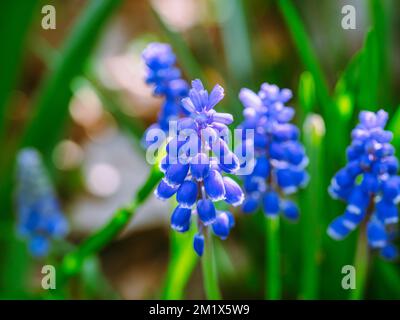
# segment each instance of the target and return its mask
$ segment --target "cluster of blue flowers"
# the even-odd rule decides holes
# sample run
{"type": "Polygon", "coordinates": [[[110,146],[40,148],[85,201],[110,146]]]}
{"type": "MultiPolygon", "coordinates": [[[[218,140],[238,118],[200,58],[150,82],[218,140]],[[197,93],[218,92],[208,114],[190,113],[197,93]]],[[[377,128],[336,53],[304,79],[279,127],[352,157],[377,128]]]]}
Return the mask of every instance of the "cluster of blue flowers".
{"type": "Polygon", "coordinates": [[[197,214],[198,233],[194,236],[194,249],[199,256],[203,255],[204,245],[204,237],[203,232],[206,226],[211,226],[214,233],[222,239],[226,238],[234,224],[234,217],[230,212],[216,210],[214,203],[223,200],[234,206],[242,205],[244,195],[238,184],[231,177],[223,176],[223,172],[234,174],[240,167],[239,160],[230,149],[224,138],[224,132],[230,131],[227,126],[234,120],[230,114],[215,112],[214,107],[224,96],[224,89],[217,84],[209,94],[200,80],[194,80],[188,96],[182,100],[182,105],[186,110],[188,115],[178,120],[177,125],[177,133],[176,137],[171,137],[166,147],[167,153],[160,166],[165,175],[155,191],[156,196],[163,200],[170,198],[175,194],[178,204],[171,216],[171,227],[178,232],[185,232],[190,228],[192,217],[197,214]]]}
{"type": "Polygon", "coordinates": [[[298,141],[299,131],[297,127],[289,122],[294,117],[294,109],[285,105],[293,96],[289,89],[280,89],[275,85],[263,83],[258,94],[245,88],[240,91],[239,97],[245,108],[243,114],[245,119],[240,126],[243,130],[250,129],[254,130],[254,141],[243,140],[243,145],[254,142],[254,168],[251,174],[244,177],[244,187],[246,194],[246,198],[241,209],[246,213],[251,213],[255,211],[262,205],[264,213],[268,216],[277,216],[281,211],[287,219],[296,220],[299,216],[299,211],[295,203],[285,197],[285,196],[293,193],[307,184],[309,178],[305,169],[308,164],[308,160],[303,145],[298,141]]]}
{"type": "Polygon", "coordinates": [[[391,144],[392,132],[383,130],[389,117],[385,111],[381,110],[376,113],[365,111],[360,113],[359,120],[360,122],[352,132],[352,142],[347,151],[348,164],[335,174],[331,182],[329,189],[331,196],[336,199],[341,199],[347,203],[345,213],[334,220],[328,228],[328,233],[332,238],[340,240],[344,238],[362,222],[367,223],[367,236],[369,247],[379,249],[383,257],[393,260],[397,255],[397,250],[391,242],[395,235],[393,225],[398,222],[398,214],[397,205],[400,201],[400,178],[397,174],[399,164],[394,154],[395,150],[391,144]]]}
{"type": "MultiPolygon", "coordinates": [[[[299,208],[287,197],[306,185],[309,179],[307,171],[308,158],[299,139],[299,129],[290,122],[294,116],[294,110],[285,104],[292,98],[292,92],[267,83],[262,84],[258,94],[244,88],[238,95],[244,107],[244,120],[239,127],[242,131],[241,153],[255,150],[251,157],[246,156],[246,160],[251,162],[251,173],[243,176],[243,183],[246,199],[238,183],[222,173],[235,174],[250,163],[240,163],[238,157],[231,151],[226,137],[233,119],[230,114],[216,112],[214,108],[224,95],[222,86],[216,85],[209,95],[200,80],[193,80],[191,89],[181,77],[181,72],[175,66],[176,58],[168,44],[152,43],[143,51],[143,58],[148,68],[147,83],[154,85],[154,94],[166,98],[157,123],[148,129],[159,128],[166,132],[176,120],[176,136],[168,138],[167,154],[159,166],[165,175],[155,192],[158,198],[165,200],[175,195],[178,204],[171,216],[171,225],[174,230],[185,233],[190,227],[193,216],[197,215],[198,232],[194,238],[194,250],[201,256],[204,249],[204,229],[210,225],[215,234],[225,240],[235,222],[231,212],[217,210],[214,203],[223,200],[233,206],[241,206],[244,213],[253,213],[261,207],[267,216],[274,217],[280,214],[291,220],[299,219],[299,208]],[[254,137],[246,135],[248,128],[254,133],[254,137]]],[[[398,164],[391,144],[392,134],[384,129],[388,116],[383,110],[377,113],[365,112],[360,113],[360,123],[352,132],[353,141],[347,152],[348,164],[336,174],[332,181],[329,191],[332,196],[346,201],[348,205],[344,214],[333,221],[328,230],[329,235],[336,239],[342,239],[367,218],[367,235],[370,246],[381,249],[382,255],[391,260],[398,254],[391,242],[396,234],[390,226],[398,222],[398,213],[396,205],[400,202],[400,178],[397,174],[398,164]]]]}
{"type": "Polygon", "coordinates": [[[158,122],[150,127],[151,128],[159,127],[164,131],[168,131],[169,122],[178,118],[181,113],[186,114],[185,110],[181,105],[181,99],[187,96],[189,87],[186,81],[181,78],[181,71],[175,66],[176,62],[176,57],[171,48],[168,44],[154,42],[149,44],[142,53],[142,57],[147,67],[147,73],[146,82],[154,87],[153,95],[163,97],[164,101],[159,115],[158,122]]]}
{"type": "Polygon", "coordinates": [[[68,228],[68,224],[61,210],[52,186],[43,166],[41,156],[35,149],[27,148],[20,151],[18,155],[17,164],[17,192],[16,196],[18,215],[18,231],[21,236],[28,241],[31,254],[39,257],[47,255],[50,249],[50,242],[52,239],[61,238],[67,234],[68,228]]]}

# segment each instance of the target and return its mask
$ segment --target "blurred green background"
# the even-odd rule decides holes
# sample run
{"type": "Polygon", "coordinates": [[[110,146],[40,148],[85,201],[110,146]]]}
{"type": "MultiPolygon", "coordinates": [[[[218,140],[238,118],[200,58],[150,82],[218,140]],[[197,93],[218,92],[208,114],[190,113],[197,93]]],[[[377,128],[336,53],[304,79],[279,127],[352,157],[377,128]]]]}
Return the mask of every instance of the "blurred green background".
{"type": "MultiPolygon", "coordinates": [[[[0,4],[0,30],[3,40],[0,59],[0,298],[45,298],[51,296],[40,287],[42,266],[59,262],[61,256],[105,223],[116,209],[128,201],[146,179],[151,166],[146,163],[139,141],[145,128],[155,121],[161,101],[151,96],[151,89],[144,84],[145,69],[140,56],[142,50],[151,41],[162,41],[172,44],[186,79],[201,78],[209,87],[218,82],[226,89],[226,97],[221,105],[235,116],[236,123],[240,123],[242,109],[237,96],[242,86],[257,90],[261,83],[268,82],[293,90],[294,97],[291,103],[296,111],[295,123],[300,127],[310,160],[309,170],[311,177],[310,186],[296,196],[302,210],[299,224],[282,222],[281,243],[283,299],[346,299],[349,293],[341,288],[342,266],[353,263],[357,231],[341,243],[328,239],[325,231],[329,222],[344,211],[344,205],[330,198],[326,190],[332,176],[345,162],[345,150],[359,111],[385,109],[390,115],[389,129],[395,133],[394,145],[400,150],[400,2],[395,0],[301,1],[231,0],[124,0],[5,1],[0,4]],[[15,236],[15,213],[13,204],[14,162],[17,151],[24,146],[33,146],[42,152],[71,225],[68,241],[57,244],[56,253],[46,261],[33,259],[28,255],[25,244],[15,236]],[[43,30],[41,9],[46,3],[56,7],[56,29],[43,30]],[[341,25],[343,5],[353,5],[356,10],[356,30],[344,30],[341,25]]],[[[79,299],[106,298],[140,299],[147,298],[203,298],[200,265],[192,252],[190,235],[171,235],[168,224],[171,204],[159,202],[151,196],[137,211],[134,218],[121,236],[107,245],[96,255],[89,257],[58,297],[79,299]]],[[[236,211],[237,223],[229,240],[216,242],[217,265],[223,298],[263,298],[265,248],[262,215],[246,216],[236,211]]],[[[379,256],[373,256],[365,297],[373,299],[400,299],[400,264],[383,261],[379,256]]]]}

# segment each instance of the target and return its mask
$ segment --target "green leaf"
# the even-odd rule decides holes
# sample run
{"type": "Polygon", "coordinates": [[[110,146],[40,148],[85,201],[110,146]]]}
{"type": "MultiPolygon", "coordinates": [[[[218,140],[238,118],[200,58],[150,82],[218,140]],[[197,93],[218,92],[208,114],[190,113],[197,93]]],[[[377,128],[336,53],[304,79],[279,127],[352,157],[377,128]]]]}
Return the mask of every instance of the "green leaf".
{"type": "Polygon", "coordinates": [[[385,107],[393,108],[392,101],[393,94],[392,93],[392,75],[389,66],[391,62],[391,57],[390,53],[392,52],[393,44],[391,37],[392,36],[390,26],[393,19],[392,17],[394,10],[392,1],[370,0],[369,3],[369,10],[370,14],[376,34],[378,61],[379,59],[379,92],[378,90],[379,97],[385,107]]]}
{"type": "Polygon", "coordinates": [[[244,9],[243,0],[215,0],[214,3],[216,10],[218,20],[222,33],[222,39],[230,77],[236,84],[245,84],[250,85],[249,82],[251,81],[253,72],[253,65],[250,41],[244,9]]]}
{"type": "Polygon", "coordinates": [[[22,64],[23,52],[30,24],[31,23],[39,0],[31,0],[29,1],[3,1],[0,13],[0,33],[2,36],[3,45],[0,51],[0,111],[0,141],[2,144],[6,124],[9,98],[12,90],[17,80],[18,74],[22,64]]]}
{"type": "Polygon", "coordinates": [[[161,299],[168,300],[172,299],[177,300],[184,299],[184,291],[192,273],[198,261],[198,258],[193,248],[193,237],[197,231],[193,224],[188,232],[183,234],[175,232],[170,232],[171,242],[171,247],[170,258],[161,299]]]}
{"type": "Polygon", "coordinates": [[[308,170],[311,177],[309,184],[306,189],[302,192],[301,201],[301,219],[300,223],[302,234],[302,261],[301,286],[300,297],[304,299],[314,299],[318,298],[320,261],[318,258],[321,254],[322,232],[323,221],[321,219],[324,213],[326,183],[324,175],[320,174],[324,171],[324,149],[325,125],[322,117],[316,114],[309,114],[306,119],[303,128],[303,139],[307,155],[310,159],[308,170]]]}
{"type": "MultiPolygon", "coordinates": [[[[178,61],[189,80],[200,78],[207,88],[207,79],[199,63],[194,56],[189,47],[181,35],[170,28],[160,16],[156,10],[152,8],[152,11],[154,16],[164,33],[168,41],[173,47],[178,59],[178,61]]],[[[228,109],[227,105],[229,105],[229,109],[234,117],[234,121],[233,125],[236,125],[240,119],[241,106],[239,102],[235,91],[230,86],[226,86],[227,99],[226,103],[222,103],[219,108],[219,110],[224,110],[228,109]]]]}
{"type": "MultiPolygon", "coordinates": [[[[35,113],[32,119],[29,123],[23,135],[21,146],[31,146],[35,147],[48,159],[52,149],[59,139],[68,118],[68,106],[72,93],[70,88],[70,84],[73,78],[82,73],[85,64],[95,44],[101,28],[120,2],[120,0],[108,0],[100,1],[92,0],[79,19],[61,50],[54,67],[51,68],[51,72],[42,84],[35,106],[35,113]]],[[[0,215],[10,216],[12,184],[13,162],[5,164],[4,174],[3,178],[0,182],[0,203],[4,206],[0,215]]]]}
{"type": "Polygon", "coordinates": [[[374,111],[378,110],[378,90],[380,83],[379,74],[380,62],[379,57],[378,42],[377,35],[374,29],[368,32],[366,38],[362,54],[360,70],[360,90],[358,98],[358,105],[360,109],[366,109],[374,111]]]}
{"type": "Polygon", "coordinates": [[[192,79],[201,78],[204,82],[206,79],[202,71],[201,67],[191,52],[189,48],[180,34],[174,31],[166,24],[162,18],[154,8],[152,8],[152,12],[155,18],[162,30],[165,34],[168,40],[173,47],[175,51],[178,58],[178,62],[182,65],[184,71],[189,78],[192,79]]]}
{"type": "Polygon", "coordinates": [[[296,9],[290,0],[279,0],[278,4],[295,44],[295,46],[300,56],[302,62],[305,67],[313,76],[315,82],[317,95],[322,106],[322,110],[325,116],[331,116],[333,110],[327,82],[324,76],[320,65],[312,48],[311,42],[306,32],[305,27],[296,9]]]}
{"type": "Polygon", "coordinates": [[[23,136],[22,144],[25,146],[33,146],[40,150],[44,155],[48,155],[60,137],[65,126],[66,121],[68,117],[68,106],[71,96],[70,84],[73,78],[81,74],[86,63],[95,45],[104,24],[121,2],[120,0],[108,0],[100,1],[92,0],[79,19],[65,43],[55,63],[53,70],[42,85],[35,106],[35,113],[23,136]]]}
{"type": "Polygon", "coordinates": [[[64,285],[68,278],[77,274],[81,269],[83,264],[87,258],[97,253],[113,240],[124,228],[132,218],[138,209],[149,196],[164,175],[159,169],[159,162],[162,158],[162,154],[160,153],[156,164],[154,164],[147,179],[137,192],[134,197],[133,201],[127,205],[116,210],[109,222],[102,227],[96,232],[90,236],[85,240],[71,252],[64,256],[61,266],[58,268],[57,279],[57,283],[60,290],[62,290],[64,285]]]}
{"type": "Polygon", "coordinates": [[[388,130],[392,131],[393,135],[393,139],[392,143],[396,149],[397,153],[398,157],[399,156],[400,146],[400,104],[395,111],[394,115],[393,115],[389,121],[388,128],[388,130]]]}
{"type": "Polygon", "coordinates": [[[301,107],[301,112],[304,116],[315,110],[316,104],[316,92],[314,79],[311,73],[306,71],[301,74],[299,82],[298,95],[299,102],[301,107]]]}
{"type": "Polygon", "coordinates": [[[343,94],[350,94],[353,96],[355,96],[359,89],[360,69],[362,58],[362,49],[353,56],[340,76],[336,84],[334,92],[336,96],[343,94]]]}

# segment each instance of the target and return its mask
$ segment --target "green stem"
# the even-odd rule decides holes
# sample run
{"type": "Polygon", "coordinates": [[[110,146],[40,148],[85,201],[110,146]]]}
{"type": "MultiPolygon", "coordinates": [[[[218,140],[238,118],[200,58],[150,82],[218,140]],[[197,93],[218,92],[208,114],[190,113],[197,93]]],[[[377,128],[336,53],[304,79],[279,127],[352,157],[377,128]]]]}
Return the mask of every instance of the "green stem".
{"type": "Polygon", "coordinates": [[[192,241],[197,229],[193,226],[185,233],[179,233],[171,230],[170,237],[170,256],[164,285],[161,296],[161,299],[166,300],[179,300],[184,299],[185,288],[198,262],[198,258],[193,249],[192,241]]]}
{"type": "Polygon", "coordinates": [[[272,218],[268,217],[265,219],[266,237],[266,262],[265,266],[266,270],[266,281],[265,285],[266,291],[265,295],[266,299],[276,300],[281,298],[280,268],[280,264],[279,227],[279,217],[274,217],[272,218]]]}
{"type": "Polygon", "coordinates": [[[218,282],[214,252],[213,243],[213,239],[211,234],[208,229],[205,233],[205,245],[203,257],[201,258],[202,264],[203,277],[203,281],[206,298],[209,300],[221,300],[221,294],[219,289],[218,282]]]}
{"type": "Polygon", "coordinates": [[[350,292],[349,298],[352,300],[358,300],[363,299],[368,273],[370,256],[366,233],[366,224],[364,223],[361,227],[359,231],[359,236],[357,244],[355,259],[354,265],[356,272],[356,288],[350,292]]]}
{"type": "Polygon", "coordinates": [[[69,277],[76,275],[80,271],[85,259],[95,254],[108,244],[111,241],[123,230],[135,213],[137,208],[145,201],[162,177],[162,173],[158,170],[158,164],[153,166],[153,167],[148,178],[142,187],[140,188],[132,202],[126,206],[115,211],[114,215],[108,223],[84,241],[74,250],[65,256],[62,261],[61,266],[57,270],[57,285],[61,290],[69,277]]]}
{"type": "Polygon", "coordinates": [[[324,199],[325,181],[320,173],[325,171],[324,162],[324,144],[325,126],[322,117],[316,114],[310,114],[305,118],[303,129],[304,144],[309,160],[309,173],[312,177],[306,190],[304,190],[300,197],[301,209],[301,215],[300,225],[302,233],[301,237],[302,243],[302,265],[299,298],[313,300],[318,298],[319,286],[319,270],[321,266],[318,257],[321,247],[321,232],[320,227],[323,223],[321,219],[324,208],[324,199]]]}

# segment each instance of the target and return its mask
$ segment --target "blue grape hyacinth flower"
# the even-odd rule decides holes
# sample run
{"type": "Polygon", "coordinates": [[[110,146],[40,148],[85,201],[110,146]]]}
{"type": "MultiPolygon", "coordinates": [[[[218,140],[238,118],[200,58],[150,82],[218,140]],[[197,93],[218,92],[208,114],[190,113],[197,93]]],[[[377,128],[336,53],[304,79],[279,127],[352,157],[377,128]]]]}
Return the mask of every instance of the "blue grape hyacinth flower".
{"type": "Polygon", "coordinates": [[[63,214],[50,181],[44,168],[40,154],[35,149],[29,148],[21,150],[18,155],[17,162],[17,178],[16,201],[18,216],[18,232],[21,237],[27,240],[29,250],[33,256],[41,257],[47,255],[50,249],[50,244],[52,239],[57,239],[62,238],[68,233],[68,224],[63,214]]]}
{"type": "Polygon", "coordinates": [[[147,67],[146,83],[153,86],[153,92],[155,96],[159,96],[165,98],[158,117],[158,122],[149,128],[153,128],[158,127],[164,131],[168,130],[169,121],[177,119],[180,115],[186,113],[185,109],[181,107],[181,99],[187,96],[189,87],[186,81],[182,79],[180,70],[175,66],[176,62],[176,57],[169,44],[155,42],[150,44],[143,50],[142,57],[147,67]]]}
{"type": "Polygon", "coordinates": [[[299,211],[295,203],[286,197],[307,184],[309,177],[305,169],[308,164],[308,159],[303,146],[299,140],[299,130],[295,125],[290,123],[294,115],[294,109],[285,105],[293,96],[289,89],[280,89],[275,85],[263,83],[258,94],[245,88],[240,91],[239,98],[244,106],[243,114],[245,119],[239,127],[243,130],[254,130],[254,141],[244,140],[243,144],[254,143],[254,161],[252,173],[244,177],[244,186],[246,197],[241,209],[245,213],[253,213],[261,206],[266,215],[272,217],[277,216],[281,213],[290,220],[297,220],[299,216],[299,211]]]}
{"type": "Polygon", "coordinates": [[[347,158],[348,162],[345,167],[339,170],[330,182],[329,193],[335,199],[340,199],[347,203],[346,212],[331,222],[327,232],[333,239],[340,240],[344,238],[360,224],[365,223],[368,242],[371,248],[379,249],[383,257],[393,260],[397,255],[397,251],[391,243],[396,234],[394,227],[399,219],[397,206],[400,201],[400,178],[397,174],[398,170],[398,161],[394,154],[394,148],[390,143],[393,136],[391,132],[383,130],[389,117],[385,111],[381,110],[376,113],[366,111],[362,111],[359,116],[359,123],[352,132],[351,136],[352,140],[351,144],[347,149],[347,158]]]}
{"type": "Polygon", "coordinates": [[[231,229],[234,225],[233,215],[228,211],[217,210],[215,203],[222,200],[233,206],[239,206],[243,201],[244,195],[240,187],[234,179],[223,174],[225,173],[234,174],[240,168],[239,159],[230,149],[225,138],[229,130],[227,126],[234,120],[231,114],[215,112],[214,108],[224,96],[224,89],[217,84],[210,93],[205,90],[201,81],[197,79],[192,82],[192,86],[187,97],[182,100],[182,104],[188,115],[178,120],[176,126],[176,136],[169,137],[169,141],[166,147],[167,155],[161,160],[160,169],[166,174],[154,192],[159,199],[165,200],[175,195],[178,204],[171,216],[171,227],[178,232],[184,232],[189,230],[193,217],[197,219],[198,232],[193,240],[194,249],[199,256],[203,255],[204,247],[204,231],[207,226],[211,226],[213,233],[223,239],[227,238],[231,229]]]}

